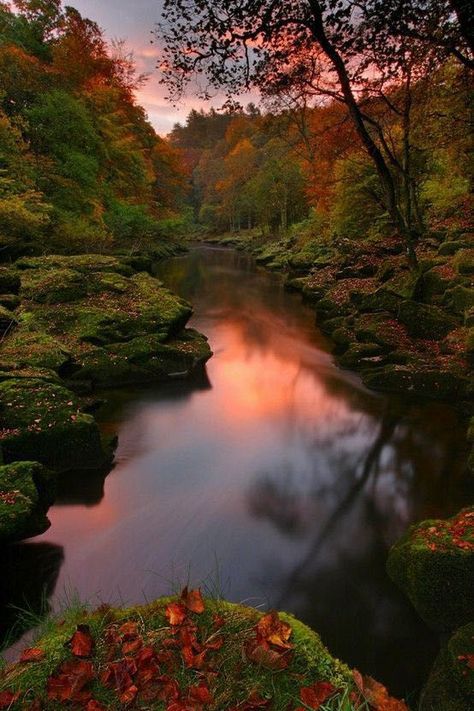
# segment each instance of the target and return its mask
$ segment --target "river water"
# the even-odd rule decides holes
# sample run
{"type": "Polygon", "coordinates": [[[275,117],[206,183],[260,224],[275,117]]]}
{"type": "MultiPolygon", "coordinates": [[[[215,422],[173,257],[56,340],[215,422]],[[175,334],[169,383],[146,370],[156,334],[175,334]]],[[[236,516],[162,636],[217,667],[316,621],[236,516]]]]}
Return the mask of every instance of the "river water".
{"type": "Polygon", "coordinates": [[[274,607],[291,611],[319,632],[330,650],[351,665],[384,681],[394,693],[412,694],[422,682],[437,650],[437,642],[385,574],[384,564],[389,547],[412,521],[455,513],[470,497],[462,472],[465,459],[464,431],[450,407],[378,395],[364,389],[355,375],[336,368],[326,339],[316,330],[314,313],[295,295],[284,291],[281,277],[256,268],[251,259],[231,250],[202,247],[159,266],[159,276],[175,291],[192,301],[196,310],[191,325],[208,335],[214,353],[205,374],[191,381],[106,393],[107,403],[98,414],[104,431],[120,434],[115,466],[107,478],[95,472],[63,476],[58,502],[50,510],[51,529],[42,536],[0,552],[0,564],[5,575],[0,586],[0,602],[37,607],[42,593],[54,610],[73,594],[88,602],[138,603],[180,588],[188,582],[209,592],[264,609],[274,607]]]}

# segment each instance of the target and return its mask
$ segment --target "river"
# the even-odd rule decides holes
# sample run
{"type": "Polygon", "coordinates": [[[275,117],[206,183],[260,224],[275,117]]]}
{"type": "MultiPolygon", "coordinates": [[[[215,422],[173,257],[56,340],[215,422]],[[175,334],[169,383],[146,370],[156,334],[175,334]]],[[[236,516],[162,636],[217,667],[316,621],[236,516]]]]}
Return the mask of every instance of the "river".
{"type": "Polygon", "coordinates": [[[3,551],[3,602],[36,606],[43,587],[53,610],[72,594],[90,602],[139,603],[180,588],[185,584],[200,585],[209,593],[263,608],[275,607],[292,612],[319,632],[333,654],[386,683],[394,693],[409,694],[419,687],[437,651],[437,641],[386,576],[384,565],[388,549],[410,523],[427,517],[451,515],[470,499],[462,474],[465,457],[464,431],[453,409],[434,403],[418,403],[368,392],[355,375],[336,367],[327,340],[316,330],[314,312],[296,295],[285,292],[281,277],[257,268],[249,257],[230,250],[202,247],[159,266],[158,275],[173,289],[193,302],[195,314],[190,325],[207,334],[214,353],[205,373],[193,381],[106,392],[107,402],[97,414],[104,430],[120,434],[114,469],[106,478],[98,473],[75,473],[62,477],[58,500],[50,511],[51,528],[42,536],[3,551]]]}

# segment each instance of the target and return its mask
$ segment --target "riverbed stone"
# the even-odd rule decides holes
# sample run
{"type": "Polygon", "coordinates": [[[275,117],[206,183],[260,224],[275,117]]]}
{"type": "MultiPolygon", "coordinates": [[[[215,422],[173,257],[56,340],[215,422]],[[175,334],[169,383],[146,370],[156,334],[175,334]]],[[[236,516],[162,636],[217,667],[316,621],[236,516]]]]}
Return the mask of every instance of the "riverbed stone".
{"type": "Polygon", "coordinates": [[[44,331],[30,327],[28,323],[24,321],[21,325],[6,337],[0,348],[0,358],[1,362],[15,365],[59,371],[71,358],[70,352],[65,348],[61,342],[44,331]]]}
{"type": "Polygon", "coordinates": [[[474,657],[474,621],[457,630],[442,648],[436,660],[427,682],[422,692],[418,711],[470,711],[474,706],[474,670],[472,661],[474,657]]]}
{"type": "Polygon", "coordinates": [[[37,462],[22,461],[0,466],[0,543],[2,544],[41,534],[50,526],[46,513],[54,498],[56,476],[37,462]]]}
{"type": "Polygon", "coordinates": [[[398,320],[405,325],[409,334],[416,338],[439,339],[444,338],[448,333],[459,325],[458,321],[452,316],[445,311],[435,306],[420,303],[410,300],[405,300],[400,304],[397,315],[398,320]]]}
{"type": "Polygon", "coordinates": [[[103,448],[97,424],[91,416],[81,412],[79,402],[74,394],[62,386],[42,380],[25,378],[23,379],[8,379],[0,382],[0,415],[3,459],[5,463],[23,460],[33,460],[55,469],[81,469],[103,466],[109,457],[103,448]]]}
{"type": "Polygon", "coordinates": [[[474,612],[474,510],[473,506],[446,520],[432,519],[413,525],[403,537],[391,548],[387,562],[387,571],[396,584],[405,592],[420,616],[433,629],[444,632],[453,630],[472,621],[474,612]]]}
{"type": "MultiPolygon", "coordinates": [[[[412,395],[418,395],[432,399],[453,400],[464,397],[467,391],[468,380],[465,376],[449,371],[443,371],[437,368],[427,366],[419,367],[410,363],[406,364],[389,363],[381,367],[363,371],[362,377],[367,387],[387,392],[399,392],[412,395]]],[[[412,360],[411,354],[407,354],[407,359],[412,360]]]]}
{"type": "Polygon", "coordinates": [[[470,309],[474,307],[474,289],[462,285],[458,285],[444,293],[444,302],[445,306],[455,313],[464,316],[470,309]]]}

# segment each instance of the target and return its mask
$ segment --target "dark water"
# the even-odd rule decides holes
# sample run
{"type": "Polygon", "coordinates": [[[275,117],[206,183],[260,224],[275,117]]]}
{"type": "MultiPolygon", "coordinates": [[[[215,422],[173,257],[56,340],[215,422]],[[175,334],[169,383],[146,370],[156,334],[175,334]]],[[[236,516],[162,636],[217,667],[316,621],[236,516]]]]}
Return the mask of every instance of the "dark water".
{"type": "Polygon", "coordinates": [[[469,497],[463,478],[464,432],[453,410],[445,406],[419,404],[366,392],[356,377],[335,367],[324,338],[315,330],[312,310],[302,306],[299,297],[284,292],[280,278],[256,269],[248,258],[231,251],[203,248],[160,266],[160,274],[169,286],[192,301],[196,309],[192,325],[207,334],[215,355],[207,366],[207,375],[190,384],[182,383],[111,393],[100,415],[105,430],[120,432],[115,467],[107,478],[92,474],[70,475],[62,482],[60,497],[50,512],[51,529],[38,539],[6,549],[0,562],[6,575],[0,589],[4,604],[26,597],[34,609],[40,605],[43,585],[53,609],[73,590],[93,604],[103,601],[134,603],[150,600],[189,581],[239,602],[289,610],[320,632],[331,651],[352,665],[383,680],[395,693],[410,694],[419,687],[435,654],[438,643],[386,577],[384,565],[389,545],[415,520],[454,513],[469,497]]]}

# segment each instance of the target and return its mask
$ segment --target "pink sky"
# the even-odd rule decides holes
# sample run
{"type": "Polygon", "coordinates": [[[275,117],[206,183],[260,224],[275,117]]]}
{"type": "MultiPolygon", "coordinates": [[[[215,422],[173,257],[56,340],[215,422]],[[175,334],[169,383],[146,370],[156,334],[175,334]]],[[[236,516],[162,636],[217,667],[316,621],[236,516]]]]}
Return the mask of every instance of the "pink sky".
{"type": "MultiPolygon", "coordinates": [[[[176,122],[184,123],[187,115],[192,108],[210,107],[209,102],[205,103],[190,94],[176,108],[164,100],[165,90],[159,83],[158,73],[155,68],[159,51],[156,45],[149,44],[152,38],[151,31],[159,20],[162,4],[161,0],[69,0],[64,3],[75,7],[84,16],[97,22],[109,39],[124,39],[128,48],[133,50],[139,72],[152,73],[147,83],[137,94],[137,100],[145,109],[152,124],[160,135],[166,135],[176,122]]],[[[217,107],[224,102],[216,100],[212,103],[217,107]]],[[[248,101],[255,100],[255,97],[249,97],[248,101]]]]}

